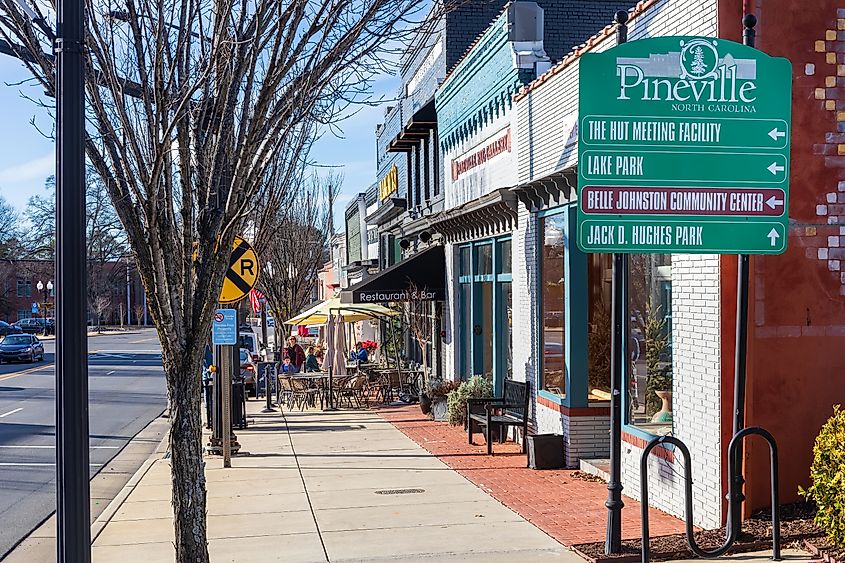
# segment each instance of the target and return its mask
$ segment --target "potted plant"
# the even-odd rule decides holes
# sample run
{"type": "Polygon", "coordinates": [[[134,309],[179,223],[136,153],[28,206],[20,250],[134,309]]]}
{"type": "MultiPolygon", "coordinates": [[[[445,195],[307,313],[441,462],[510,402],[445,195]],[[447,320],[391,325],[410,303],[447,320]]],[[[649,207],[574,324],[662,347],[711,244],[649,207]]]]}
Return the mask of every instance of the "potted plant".
{"type": "Polygon", "coordinates": [[[430,416],[437,421],[444,421],[448,420],[447,403],[447,397],[450,392],[457,390],[460,386],[461,382],[455,381],[431,380],[424,394],[428,399],[430,406],[430,416]]]}
{"type": "Polygon", "coordinates": [[[493,391],[493,386],[491,381],[479,375],[474,375],[468,380],[461,383],[458,388],[449,392],[447,396],[447,411],[448,421],[452,426],[464,425],[467,419],[466,406],[467,399],[472,398],[488,398],[492,397],[493,391]]]}

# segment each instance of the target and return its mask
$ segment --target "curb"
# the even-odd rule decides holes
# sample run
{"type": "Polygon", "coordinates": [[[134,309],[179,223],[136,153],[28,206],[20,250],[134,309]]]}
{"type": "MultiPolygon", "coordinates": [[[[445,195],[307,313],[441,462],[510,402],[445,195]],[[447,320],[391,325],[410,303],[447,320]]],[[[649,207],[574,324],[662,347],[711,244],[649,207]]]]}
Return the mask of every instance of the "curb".
{"type": "Polygon", "coordinates": [[[134,474],[91,525],[91,544],[93,544],[126,500],[134,490],[155,462],[165,458],[162,454],[167,452],[167,445],[169,438],[169,430],[163,438],[155,450],[134,474]]]}

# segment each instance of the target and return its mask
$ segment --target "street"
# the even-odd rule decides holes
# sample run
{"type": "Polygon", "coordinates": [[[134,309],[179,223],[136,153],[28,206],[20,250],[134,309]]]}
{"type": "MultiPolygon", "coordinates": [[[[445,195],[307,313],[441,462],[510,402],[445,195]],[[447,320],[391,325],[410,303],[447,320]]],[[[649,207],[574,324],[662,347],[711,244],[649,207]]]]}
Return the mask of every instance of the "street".
{"type": "MultiPolygon", "coordinates": [[[[45,344],[45,361],[34,364],[0,364],[0,520],[5,523],[0,529],[0,558],[55,510],[55,395],[54,364],[55,340],[47,340],[45,344]]],[[[166,406],[166,392],[158,340],[153,329],[124,334],[89,336],[89,385],[90,459],[92,476],[117,454],[132,437],[163,412],[166,406]]]]}

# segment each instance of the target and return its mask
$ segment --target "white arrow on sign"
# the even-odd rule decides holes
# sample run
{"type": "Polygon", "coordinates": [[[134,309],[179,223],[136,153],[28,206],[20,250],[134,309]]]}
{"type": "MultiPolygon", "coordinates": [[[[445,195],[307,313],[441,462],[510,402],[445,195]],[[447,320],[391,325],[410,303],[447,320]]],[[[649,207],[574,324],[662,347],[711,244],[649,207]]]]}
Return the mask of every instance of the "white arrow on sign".
{"type": "Polygon", "coordinates": [[[784,204],[784,200],[780,199],[776,199],[776,197],[775,196],[771,196],[767,201],[766,199],[766,203],[771,209],[775,209],[777,206],[781,206],[784,204]]]}
{"type": "Polygon", "coordinates": [[[785,137],[786,135],[787,134],[783,131],[779,131],[777,128],[773,128],[772,130],[768,132],[768,134],[773,140],[777,141],[778,138],[785,137]]]}
{"type": "Polygon", "coordinates": [[[776,246],[776,242],[779,237],[780,239],[780,236],[778,232],[777,232],[775,228],[772,228],[768,234],[766,235],[770,240],[771,246],[776,246]]]}
{"type": "Polygon", "coordinates": [[[774,176],[778,172],[782,172],[785,170],[784,166],[779,166],[776,162],[772,162],[767,168],[774,176]]]}

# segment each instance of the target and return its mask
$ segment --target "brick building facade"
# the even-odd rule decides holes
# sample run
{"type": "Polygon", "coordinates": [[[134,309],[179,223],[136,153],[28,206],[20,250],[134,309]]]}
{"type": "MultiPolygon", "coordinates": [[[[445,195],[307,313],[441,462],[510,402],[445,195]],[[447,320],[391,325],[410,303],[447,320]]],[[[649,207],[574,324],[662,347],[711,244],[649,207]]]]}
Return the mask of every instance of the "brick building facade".
{"type": "MultiPolygon", "coordinates": [[[[140,324],[153,322],[145,313],[145,301],[143,287],[133,263],[124,261],[114,261],[96,267],[96,288],[91,286],[92,291],[88,306],[88,324],[97,325],[98,307],[102,324],[116,325],[122,322],[129,324],[140,324]],[[99,302],[93,297],[96,290],[99,302]]],[[[52,294],[37,290],[39,280],[46,290],[48,282],[56,283],[54,262],[42,260],[5,260],[0,263],[0,319],[12,323],[24,318],[45,316],[44,305],[48,306],[47,316],[53,317],[55,299],[55,295],[59,288],[54,286],[52,294]],[[39,311],[33,314],[32,303],[39,303],[39,311]]]]}

